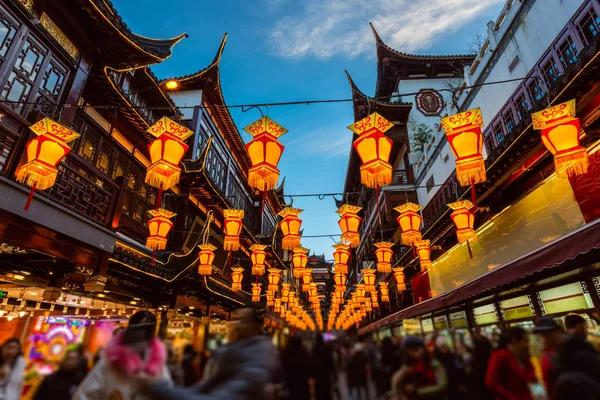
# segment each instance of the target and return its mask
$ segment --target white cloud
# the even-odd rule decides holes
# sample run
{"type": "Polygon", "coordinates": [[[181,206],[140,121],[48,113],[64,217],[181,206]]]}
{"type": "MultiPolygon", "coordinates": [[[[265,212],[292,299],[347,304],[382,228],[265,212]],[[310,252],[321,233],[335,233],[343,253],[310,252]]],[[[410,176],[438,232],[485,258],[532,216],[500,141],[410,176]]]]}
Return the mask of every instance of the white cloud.
{"type": "Polygon", "coordinates": [[[350,131],[344,132],[339,129],[321,128],[310,132],[301,134],[301,136],[285,144],[288,160],[298,157],[315,156],[326,160],[342,156],[347,156],[350,152],[350,148],[352,139],[352,135],[350,131]]]}
{"type": "Polygon", "coordinates": [[[428,48],[438,37],[455,31],[464,26],[493,6],[504,2],[506,0],[308,0],[302,11],[293,16],[282,17],[276,24],[271,34],[271,40],[276,54],[286,58],[298,58],[310,56],[323,59],[339,54],[351,57],[367,52],[373,52],[373,38],[368,22],[372,22],[379,34],[389,46],[405,52],[412,52],[428,48]]]}

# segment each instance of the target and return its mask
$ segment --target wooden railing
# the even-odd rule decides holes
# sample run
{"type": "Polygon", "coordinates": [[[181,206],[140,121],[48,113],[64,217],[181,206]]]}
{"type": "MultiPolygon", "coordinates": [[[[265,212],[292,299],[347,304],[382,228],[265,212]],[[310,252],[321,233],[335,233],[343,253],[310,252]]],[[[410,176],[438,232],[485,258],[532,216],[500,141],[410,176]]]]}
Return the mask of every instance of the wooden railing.
{"type": "Polygon", "coordinates": [[[457,200],[458,196],[459,188],[455,172],[454,172],[438,190],[432,198],[423,209],[422,213],[424,225],[422,231],[425,231],[448,210],[447,204],[451,203],[457,200]]]}

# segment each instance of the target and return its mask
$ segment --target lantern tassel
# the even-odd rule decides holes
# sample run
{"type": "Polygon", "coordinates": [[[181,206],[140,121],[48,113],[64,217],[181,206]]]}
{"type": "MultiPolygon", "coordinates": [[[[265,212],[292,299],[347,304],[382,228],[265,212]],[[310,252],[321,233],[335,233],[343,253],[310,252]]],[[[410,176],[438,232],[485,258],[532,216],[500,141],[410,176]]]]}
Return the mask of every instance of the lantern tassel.
{"type": "Polygon", "coordinates": [[[179,182],[180,176],[180,169],[171,166],[170,168],[165,170],[164,165],[160,163],[158,163],[149,167],[145,178],[145,182],[151,186],[160,188],[160,185],[167,189],[175,185],[179,182]],[[167,172],[168,174],[164,173],[167,172]]]}
{"type": "Polygon", "coordinates": [[[479,155],[464,161],[456,161],[456,173],[457,179],[461,186],[468,186],[477,183],[486,182],[486,176],[485,163],[482,156],[479,155]]]}
{"type": "Polygon", "coordinates": [[[364,164],[360,167],[361,177],[361,183],[368,187],[372,189],[377,187],[386,186],[392,183],[392,168],[390,164],[386,162],[380,160],[376,160],[376,164],[364,164]]]}
{"type": "Polygon", "coordinates": [[[471,229],[463,231],[457,232],[457,238],[459,243],[464,243],[470,241],[470,240],[477,241],[477,235],[475,231],[471,229]]]}
{"type": "Polygon", "coordinates": [[[240,245],[239,238],[237,237],[225,237],[223,248],[227,251],[235,251],[239,250],[240,245]]]}
{"type": "Polygon", "coordinates": [[[588,154],[585,148],[582,147],[566,155],[555,155],[554,158],[557,175],[561,177],[585,174],[588,172],[589,162],[588,154]]]}
{"type": "Polygon", "coordinates": [[[164,250],[166,247],[166,241],[164,240],[152,238],[148,238],[146,242],[146,247],[155,251],[158,250],[164,250]]]}
{"type": "Polygon", "coordinates": [[[257,167],[249,168],[248,175],[248,183],[251,187],[256,188],[264,187],[264,191],[271,190],[275,190],[279,177],[279,170],[276,169],[272,170],[262,166],[257,167]]]}
{"type": "Polygon", "coordinates": [[[287,250],[294,250],[300,247],[301,245],[301,239],[298,237],[284,237],[282,240],[282,249],[287,250]]]}
{"type": "Polygon", "coordinates": [[[29,210],[32,200],[33,199],[37,184],[34,182],[29,193],[26,203],[24,207],[24,210],[27,211],[29,210]]]}
{"type": "Polygon", "coordinates": [[[422,240],[422,234],[419,232],[408,232],[404,233],[404,231],[401,235],[401,243],[406,246],[414,246],[414,243],[422,240]]]}
{"type": "Polygon", "coordinates": [[[471,250],[470,242],[471,241],[467,240],[467,247],[469,255],[469,256],[472,260],[473,256],[472,249],[471,250]]]}

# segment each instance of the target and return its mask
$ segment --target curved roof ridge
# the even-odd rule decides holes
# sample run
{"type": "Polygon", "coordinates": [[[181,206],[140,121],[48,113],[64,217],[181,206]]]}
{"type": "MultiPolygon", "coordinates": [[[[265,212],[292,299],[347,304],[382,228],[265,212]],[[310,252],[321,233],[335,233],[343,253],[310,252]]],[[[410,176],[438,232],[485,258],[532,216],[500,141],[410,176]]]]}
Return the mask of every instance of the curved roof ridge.
{"type": "Polygon", "coordinates": [[[228,33],[225,33],[222,39],[218,49],[213,60],[209,65],[204,68],[192,73],[178,77],[168,78],[163,81],[172,79],[178,81],[182,83],[186,81],[194,81],[199,78],[200,78],[207,72],[214,68],[219,66],[223,51],[228,37],[228,33]]]}
{"type": "Polygon", "coordinates": [[[383,106],[391,106],[412,107],[412,103],[408,102],[390,102],[383,100],[378,99],[374,97],[370,97],[361,91],[353,80],[348,71],[345,70],[346,75],[352,90],[353,97],[353,101],[362,100],[378,105],[383,106]]]}

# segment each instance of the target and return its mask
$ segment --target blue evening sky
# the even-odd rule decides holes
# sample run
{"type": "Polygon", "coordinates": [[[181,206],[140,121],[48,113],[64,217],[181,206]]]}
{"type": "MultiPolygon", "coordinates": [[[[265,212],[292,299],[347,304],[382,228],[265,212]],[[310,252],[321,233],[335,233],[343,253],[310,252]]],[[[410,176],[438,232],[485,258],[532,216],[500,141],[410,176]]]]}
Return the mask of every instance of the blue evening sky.
{"type": "MultiPolygon", "coordinates": [[[[487,21],[496,19],[505,0],[217,0],[113,0],[115,7],[133,32],[155,38],[169,38],[186,31],[189,36],[174,47],[173,57],[152,68],[159,78],[189,74],[207,66],[213,58],[224,33],[229,34],[221,65],[221,79],[225,100],[229,105],[315,99],[349,98],[351,94],[344,70],[348,70],[360,89],[368,95],[373,95],[376,81],[376,47],[368,22],[373,23],[383,40],[396,50],[423,54],[453,54],[466,52],[466,42],[477,32],[485,34],[487,21]]],[[[306,105],[272,108],[263,111],[290,131],[280,140],[286,147],[279,167],[286,180],[285,190],[289,194],[342,192],[351,144],[351,132],[345,128],[353,122],[352,103],[306,105]]],[[[323,200],[316,198],[296,198],[293,206],[306,210],[301,216],[305,235],[339,234],[335,202],[329,197],[323,200]]],[[[331,258],[333,240],[329,238],[304,238],[303,246],[331,258]]],[[[250,138],[241,128],[261,117],[256,109],[243,114],[239,109],[232,109],[232,115],[246,143],[250,138]]]]}

